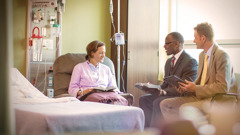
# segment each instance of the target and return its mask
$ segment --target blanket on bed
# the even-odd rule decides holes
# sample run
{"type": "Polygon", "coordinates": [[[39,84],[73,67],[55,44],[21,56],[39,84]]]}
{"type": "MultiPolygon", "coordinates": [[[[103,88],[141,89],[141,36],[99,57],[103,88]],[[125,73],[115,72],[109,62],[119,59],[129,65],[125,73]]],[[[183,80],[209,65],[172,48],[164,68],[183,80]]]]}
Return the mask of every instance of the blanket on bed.
{"type": "Polygon", "coordinates": [[[43,94],[37,89],[16,69],[12,69],[11,74],[11,84],[12,96],[14,104],[15,111],[16,127],[16,133],[21,135],[22,134],[45,134],[47,133],[56,134],[74,132],[88,132],[92,131],[97,132],[120,131],[129,131],[138,130],[142,131],[144,128],[144,113],[140,108],[136,107],[117,105],[111,105],[99,103],[91,102],[80,101],[74,97],[54,98],[49,98],[43,94]]]}

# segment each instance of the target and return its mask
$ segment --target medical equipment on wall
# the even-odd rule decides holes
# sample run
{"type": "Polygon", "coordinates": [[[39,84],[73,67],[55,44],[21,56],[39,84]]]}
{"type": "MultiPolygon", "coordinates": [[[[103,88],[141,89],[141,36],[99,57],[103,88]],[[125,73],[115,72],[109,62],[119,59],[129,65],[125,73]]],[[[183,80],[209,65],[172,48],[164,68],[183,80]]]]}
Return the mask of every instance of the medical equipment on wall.
{"type": "Polygon", "coordinates": [[[29,45],[32,46],[32,61],[42,61],[42,52],[41,54],[43,43],[43,38],[44,37],[40,36],[40,31],[38,27],[34,27],[32,31],[32,36],[30,37],[30,41],[29,45]],[[38,30],[38,34],[36,35],[34,32],[36,28],[38,30]]]}
{"type": "Polygon", "coordinates": [[[39,6],[52,7],[57,7],[57,0],[31,0],[32,4],[32,6],[39,7],[39,6]]]}
{"type": "Polygon", "coordinates": [[[47,96],[51,98],[55,97],[54,96],[54,89],[47,89],[47,96]]]}
{"type": "Polygon", "coordinates": [[[62,14],[65,4],[65,0],[28,0],[27,35],[28,36],[27,49],[27,60],[26,65],[27,77],[30,82],[38,89],[45,94],[47,94],[47,89],[53,89],[53,83],[52,70],[53,64],[55,60],[60,54],[61,38],[61,34],[62,14]]]}

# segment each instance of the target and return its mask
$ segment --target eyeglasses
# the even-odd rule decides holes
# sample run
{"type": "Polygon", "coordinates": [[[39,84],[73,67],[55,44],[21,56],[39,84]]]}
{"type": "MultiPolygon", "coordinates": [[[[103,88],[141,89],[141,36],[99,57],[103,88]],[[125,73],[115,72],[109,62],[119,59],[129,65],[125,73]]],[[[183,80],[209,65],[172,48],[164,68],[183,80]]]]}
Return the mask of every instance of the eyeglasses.
{"type": "Polygon", "coordinates": [[[168,45],[174,42],[175,42],[177,41],[172,41],[170,42],[166,42],[165,45],[168,45]]]}

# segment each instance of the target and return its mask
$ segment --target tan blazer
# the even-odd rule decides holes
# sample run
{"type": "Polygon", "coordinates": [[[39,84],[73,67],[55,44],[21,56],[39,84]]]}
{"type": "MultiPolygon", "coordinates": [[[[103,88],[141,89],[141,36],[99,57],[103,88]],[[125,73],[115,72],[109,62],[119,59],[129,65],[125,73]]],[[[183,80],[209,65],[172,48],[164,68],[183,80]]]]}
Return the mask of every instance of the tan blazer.
{"type": "Polygon", "coordinates": [[[213,46],[212,52],[211,53],[210,60],[207,73],[205,85],[203,86],[200,85],[201,77],[203,68],[204,56],[204,52],[201,52],[199,56],[199,65],[197,73],[198,75],[197,79],[195,80],[196,88],[196,95],[198,99],[202,99],[211,97],[218,93],[227,93],[230,87],[231,77],[231,68],[230,59],[227,53],[219,46],[215,43],[213,46]]]}

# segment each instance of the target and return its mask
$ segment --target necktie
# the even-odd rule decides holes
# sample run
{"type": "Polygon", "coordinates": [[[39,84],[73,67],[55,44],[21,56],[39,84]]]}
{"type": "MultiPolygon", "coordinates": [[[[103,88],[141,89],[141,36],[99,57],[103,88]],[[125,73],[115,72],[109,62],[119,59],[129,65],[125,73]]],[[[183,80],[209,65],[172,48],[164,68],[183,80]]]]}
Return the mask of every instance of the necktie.
{"type": "Polygon", "coordinates": [[[174,66],[175,57],[173,56],[171,59],[171,72],[173,70],[174,66]]]}
{"type": "Polygon", "coordinates": [[[204,65],[202,73],[200,85],[204,85],[205,83],[207,73],[208,63],[208,56],[209,55],[205,54],[204,61],[204,65]]]}

